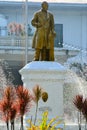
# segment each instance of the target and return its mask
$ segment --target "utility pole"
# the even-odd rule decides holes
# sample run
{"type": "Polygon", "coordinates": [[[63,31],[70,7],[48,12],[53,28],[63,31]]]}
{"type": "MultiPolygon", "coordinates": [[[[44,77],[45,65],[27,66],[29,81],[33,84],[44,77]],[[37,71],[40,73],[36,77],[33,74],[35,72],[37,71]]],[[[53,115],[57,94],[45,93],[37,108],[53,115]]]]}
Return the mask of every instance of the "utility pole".
{"type": "Polygon", "coordinates": [[[25,3],[25,19],[26,17],[25,22],[25,64],[27,64],[28,60],[28,0],[26,0],[25,3]]]}

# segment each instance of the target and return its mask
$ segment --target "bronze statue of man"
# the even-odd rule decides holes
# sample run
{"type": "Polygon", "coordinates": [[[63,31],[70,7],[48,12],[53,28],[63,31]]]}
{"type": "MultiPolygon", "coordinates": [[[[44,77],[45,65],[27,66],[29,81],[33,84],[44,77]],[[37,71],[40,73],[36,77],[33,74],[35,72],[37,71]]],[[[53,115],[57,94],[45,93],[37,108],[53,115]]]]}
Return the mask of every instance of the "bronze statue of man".
{"type": "Polygon", "coordinates": [[[42,1],[41,8],[41,9],[34,14],[34,17],[31,22],[32,26],[36,27],[36,29],[33,39],[32,48],[35,48],[35,52],[34,59],[32,60],[36,61],[40,61],[38,60],[45,61],[54,61],[54,38],[56,34],[54,30],[54,18],[52,13],[48,12],[48,4],[45,0],[43,3],[42,1]]]}

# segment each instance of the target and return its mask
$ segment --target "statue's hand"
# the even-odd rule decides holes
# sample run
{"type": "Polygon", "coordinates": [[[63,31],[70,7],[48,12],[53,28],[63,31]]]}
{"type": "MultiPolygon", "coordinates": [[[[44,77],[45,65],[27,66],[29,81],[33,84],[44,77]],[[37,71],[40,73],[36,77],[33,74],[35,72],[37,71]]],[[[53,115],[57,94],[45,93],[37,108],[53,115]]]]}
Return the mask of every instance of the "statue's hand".
{"type": "Polygon", "coordinates": [[[53,29],[52,31],[52,35],[55,37],[56,37],[56,33],[53,29]]]}
{"type": "Polygon", "coordinates": [[[39,23],[35,22],[31,22],[33,23],[31,24],[37,28],[41,27],[42,25],[42,24],[38,22],[39,23]]]}
{"type": "Polygon", "coordinates": [[[37,27],[35,28],[38,28],[42,27],[42,24],[38,22],[38,23],[33,24],[37,27]]]}
{"type": "Polygon", "coordinates": [[[41,23],[37,23],[37,27],[42,27],[42,24],[41,23]]]}

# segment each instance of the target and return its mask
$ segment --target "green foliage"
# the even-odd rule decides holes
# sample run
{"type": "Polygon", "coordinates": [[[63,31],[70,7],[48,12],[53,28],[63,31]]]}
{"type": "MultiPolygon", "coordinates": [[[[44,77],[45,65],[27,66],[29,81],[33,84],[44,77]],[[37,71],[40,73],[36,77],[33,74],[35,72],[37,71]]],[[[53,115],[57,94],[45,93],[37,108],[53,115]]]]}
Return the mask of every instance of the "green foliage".
{"type": "Polygon", "coordinates": [[[27,127],[27,130],[61,130],[61,128],[58,128],[58,125],[60,125],[60,124],[64,124],[65,127],[65,124],[64,124],[63,119],[60,119],[60,117],[57,116],[58,117],[52,118],[50,121],[48,120],[48,111],[46,111],[42,113],[42,120],[41,121],[39,121],[39,125],[37,126],[34,125],[30,120],[28,120],[29,125],[30,124],[30,127],[27,127]],[[56,128],[57,127],[57,128],[56,128]]]}

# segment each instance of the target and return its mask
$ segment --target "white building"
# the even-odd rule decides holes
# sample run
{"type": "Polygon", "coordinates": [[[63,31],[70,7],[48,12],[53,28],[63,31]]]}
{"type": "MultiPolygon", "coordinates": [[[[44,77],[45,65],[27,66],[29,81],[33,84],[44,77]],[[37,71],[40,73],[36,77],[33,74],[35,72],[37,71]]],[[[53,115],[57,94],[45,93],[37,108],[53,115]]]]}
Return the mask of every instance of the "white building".
{"type": "MultiPolygon", "coordinates": [[[[54,14],[55,24],[55,28],[57,35],[56,39],[55,44],[56,47],[67,46],[75,47],[76,48],[87,49],[87,3],[49,3],[49,10],[54,14]]],[[[5,18],[6,19],[8,24],[11,22],[14,22],[21,23],[25,24],[25,3],[23,2],[0,2],[0,14],[2,14],[5,18]]],[[[28,23],[31,24],[31,20],[35,11],[38,11],[36,10],[40,9],[40,4],[42,3],[29,2],[28,5],[28,23]]],[[[33,31],[33,28],[30,24],[30,26],[32,29],[33,31]]]]}
{"type": "MultiPolygon", "coordinates": [[[[55,40],[55,57],[58,62],[63,63],[67,60],[67,58],[74,56],[78,54],[78,50],[84,53],[85,56],[87,56],[87,3],[65,3],[61,2],[63,3],[49,3],[49,10],[53,13],[55,22],[55,30],[57,34],[57,36],[55,40]]],[[[26,11],[26,6],[25,2],[19,2],[3,1],[5,2],[0,1],[0,12],[1,16],[3,16],[5,22],[6,20],[7,28],[5,25],[4,30],[5,28],[3,35],[0,33],[0,46],[3,45],[7,46],[8,45],[12,47],[8,48],[10,47],[1,48],[2,49],[1,56],[0,54],[0,59],[7,56],[7,55],[4,56],[4,54],[2,56],[2,53],[11,53],[6,60],[9,59],[13,61],[24,61],[25,57],[25,52],[24,48],[21,49],[20,52],[19,51],[18,47],[17,50],[14,50],[14,46],[21,47],[25,47],[25,41],[23,37],[22,38],[21,36],[22,40],[17,35],[17,39],[15,36],[14,38],[8,35],[8,24],[13,22],[18,23],[25,25],[26,21],[26,16],[25,9],[26,11]],[[13,55],[16,53],[20,54],[19,57],[17,55],[13,55]],[[4,49],[7,52],[3,51],[4,49]],[[23,57],[22,55],[23,53],[23,57]]],[[[32,35],[34,31],[34,29],[31,24],[31,20],[35,12],[41,8],[41,2],[28,2],[28,28],[29,26],[28,30],[32,29],[32,31],[30,32],[28,32],[30,36],[31,35],[30,37],[28,37],[29,42],[28,42],[30,49],[28,52],[28,61],[32,61],[32,60],[34,53],[34,52],[31,47],[32,37],[32,35]]],[[[3,31],[2,24],[0,24],[0,32],[1,32],[3,31]]]]}

